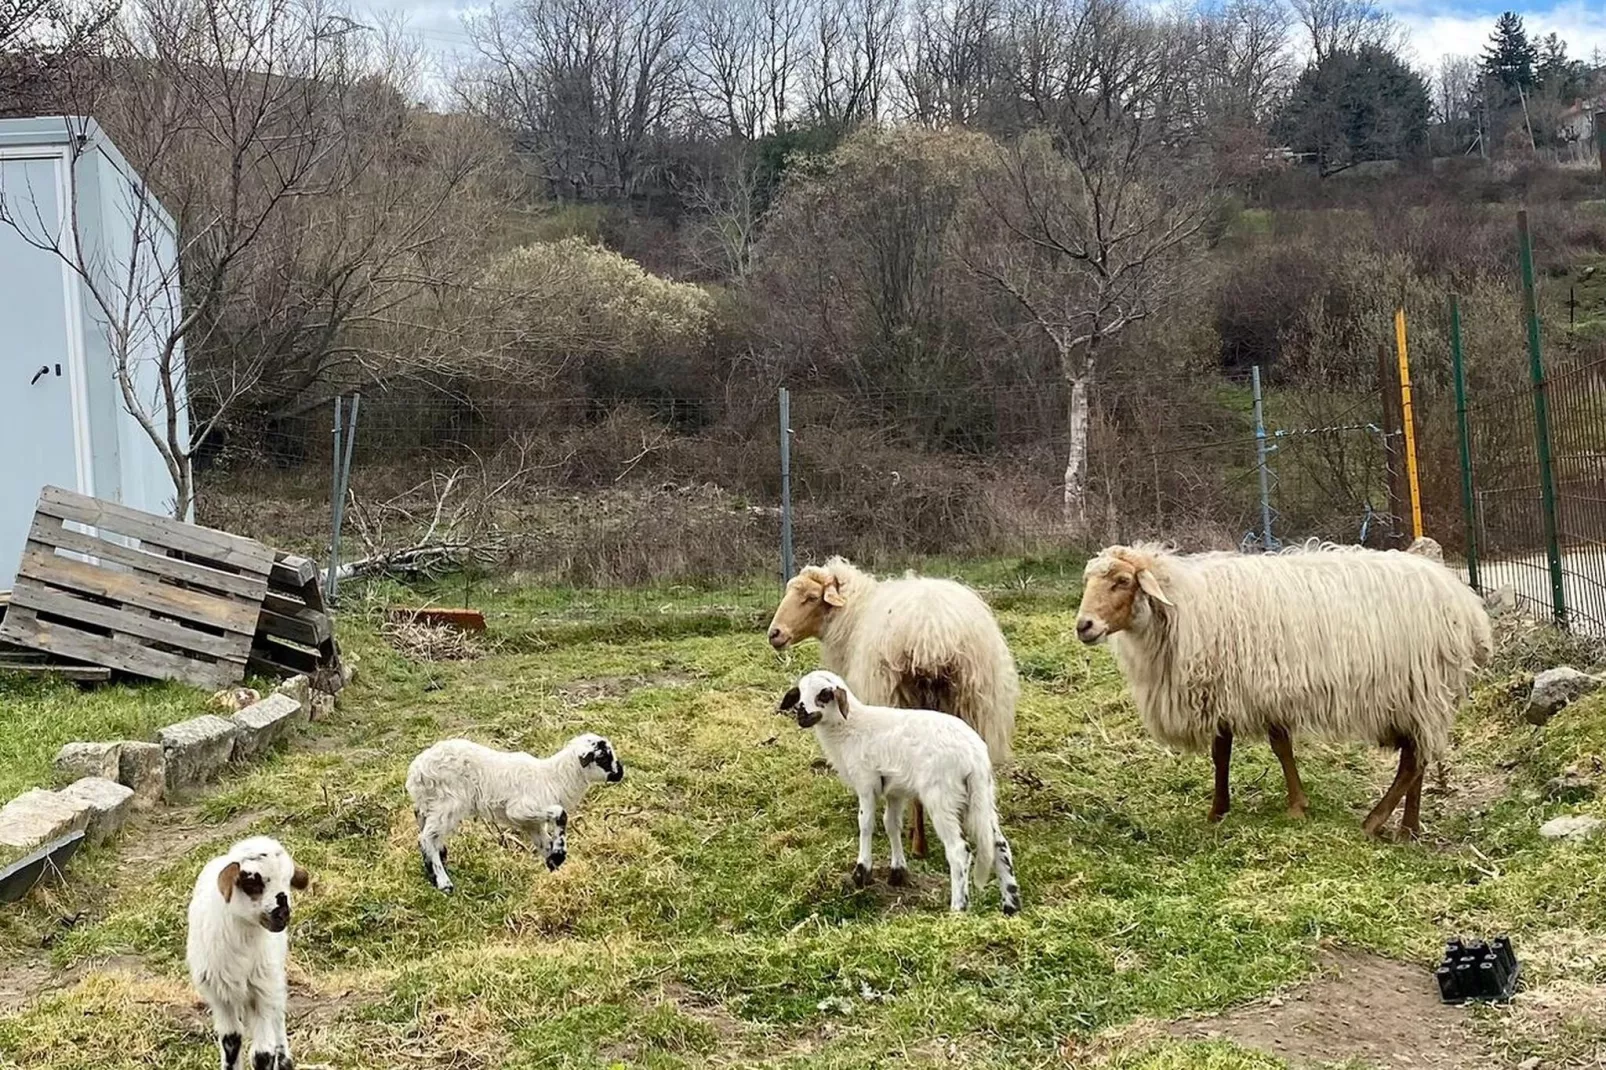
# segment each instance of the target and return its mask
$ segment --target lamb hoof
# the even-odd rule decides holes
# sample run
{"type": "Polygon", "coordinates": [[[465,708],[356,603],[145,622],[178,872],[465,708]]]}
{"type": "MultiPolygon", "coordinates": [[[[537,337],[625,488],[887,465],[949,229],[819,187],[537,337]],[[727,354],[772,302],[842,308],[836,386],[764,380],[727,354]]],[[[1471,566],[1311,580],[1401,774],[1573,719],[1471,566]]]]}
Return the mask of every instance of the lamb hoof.
{"type": "Polygon", "coordinates": [[[1297,806],[1291,806],[1287,811],[1287,815],[1289,819],[1297,821],[1302,821],[1306,819],[1307,815],[1307,808],[1304,804],[1297,806]]]}
{"type": "Polygon", "coordinates": [[[870,877],[869,869],[864,864],[856,864],[852,873],[852,879],[856,888],[863,888],[869,883],[870,877]]]}
{"type": "Polygon", "coordinates": [[[908,885],[908,869],[899,867],[894,867],[889,869],[888,876],[888,883],[893,886],[902,887],[908,885]]]}
{"type": "Polygon", "coordinates": [[[1410,843],[1418,841],[1421,836],[1420,828],[1413,828],[1402,825],[1398,830],[1395,837],[1397,842],[1410,843]]]}
{"type": "Polygon", "coordinates": [[[1221,822],[1226,815],[1227,811],[1223,810],[1219,811],[1215,809],[1211,809],[1207,815],[1207,821],[1212,824],[1217,824],[1221,822]]]}
{"type": "Polygon", "coordinates": [[[546,865],[549,871],[554,871],[562,866],[566,859],[566,852],[561,850],[551,852],[546,858],[546,865]]]}
{"type": "Polygon", "coordinates": [[[1019,913],[1021,904],[1017,901],[1006,900],[1002,903],[1002,913],[1006,916],[1013,916],[1019,913]]]}

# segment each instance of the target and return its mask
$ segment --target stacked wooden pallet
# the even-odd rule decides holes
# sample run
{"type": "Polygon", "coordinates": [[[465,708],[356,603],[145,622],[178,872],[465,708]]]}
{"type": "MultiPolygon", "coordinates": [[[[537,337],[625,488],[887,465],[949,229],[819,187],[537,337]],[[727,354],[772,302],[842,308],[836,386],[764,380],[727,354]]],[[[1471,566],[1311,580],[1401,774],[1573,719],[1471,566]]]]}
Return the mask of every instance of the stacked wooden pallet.
{"type": "Polygon", "coordinates": [[[86,679],[103,678],[115,670],[145,677],[180,680],[212,690],[242,681],[247,669],[270,675],[307,674],[326,690],[337,690],[342,677],[332,626],[311,561],[274,552],[257,541],[104,502],[55,487],[44,487],[0,627],[0,669],[46,663],[86,679]]]}
{"type": "Polygon", "coordinates": [[[252,671],[281,676],[303,674],[317,678],[323,690],[337,691],[342,682],[338,652],[333,638],[333,625],[323,598],[315,564],[306,558],[280,553],[270,571],[249,664],[252,671]]]}

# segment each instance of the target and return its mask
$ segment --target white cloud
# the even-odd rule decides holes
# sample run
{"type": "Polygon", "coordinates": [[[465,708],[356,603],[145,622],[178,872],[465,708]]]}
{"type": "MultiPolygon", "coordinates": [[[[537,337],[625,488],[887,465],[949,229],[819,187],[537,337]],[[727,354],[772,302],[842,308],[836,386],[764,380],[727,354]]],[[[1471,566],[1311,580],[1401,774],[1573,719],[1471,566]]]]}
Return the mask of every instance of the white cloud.
{"type": "MultiPolygon", "coordinates": [[[[1433,68],[1446,55],[1480,55],[1489,40],[1498,12],[1474,15],[1457,12],[1453,7],[1403,0],[1384,0],[1409,33],[1411,49],[1419,66],[1433,68]]],[[[1570,2],[1546,7],[1519,10],[1530,38],[1536,40],[1554,32],[1567,43],[1570,56],[1587,61],[1596,48],[1606,54],[1606,4],[1570,2]]]]}

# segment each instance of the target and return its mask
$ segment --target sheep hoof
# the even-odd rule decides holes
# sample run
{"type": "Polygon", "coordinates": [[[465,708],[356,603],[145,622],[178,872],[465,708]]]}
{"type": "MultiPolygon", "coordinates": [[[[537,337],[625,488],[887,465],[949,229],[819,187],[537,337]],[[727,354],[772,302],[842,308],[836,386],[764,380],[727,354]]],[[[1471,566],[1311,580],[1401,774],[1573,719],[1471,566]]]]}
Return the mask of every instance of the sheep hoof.
{"type": "Polygon", "coordinates": [[[1219,810],[1213,807],[1207,814],[1207,821],[1212,824],[1220,823],[1224,818],[1228,811],[1224,809],[1219,810]]]}
{"type": "Polygon", "coordinates": [[[856,888],[864,888],[870,879],[870,873],[868,867],[862,864],[856,864],[852,873],[852,879],[856,888]]]}
{"type": "Polygon", "coordinates": [[[888,873],[888,883],[893,886],[902,887],[908,885],[908,869],[900,867],[891,867],[888,873]]]}
{"type": "Polygon", "coordinates": [[[1002,905],[1002,913],[1006,916],[1013,916],[1019,913],[1020,908],[1020,904],[1018,900],[1005,899],[1002,905]]]}
{"type": "Polygon", "coordinates": [[[1396,839],[1399,842],[1415,842],[1419,840],[1421,835],[1420,829],[1403,825],[1397,830],[1396,839]]]}
{"type": "Polygon", "coordinates": [[[455,892],[455,887],[452,883],[448,882],[437,886],[438,890],[446,895],[451,895],[455,892]]]}
{"type": "Polygon", "coordinates": [[[554,871],[562,866],[566,858],[566,852],[561,850],[553,852],[546,857],[546,865],[549,871],[554,871]]]}
{"type": "Polygon", "coordinates": [[[1301,803],[1302,804],[1291,805],[1287,811],[1287,815],[1291,820],[1302,821],[1307,817],[1307,804],[1301,803]]]}

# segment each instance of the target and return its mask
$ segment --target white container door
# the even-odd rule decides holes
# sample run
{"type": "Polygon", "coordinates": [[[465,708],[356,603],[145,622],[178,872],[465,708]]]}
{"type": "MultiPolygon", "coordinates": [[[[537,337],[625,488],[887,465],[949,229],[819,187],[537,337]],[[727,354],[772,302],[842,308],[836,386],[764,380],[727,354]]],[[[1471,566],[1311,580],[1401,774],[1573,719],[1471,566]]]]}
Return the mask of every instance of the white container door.
{"type": "Polygon", "coordinates": [[[0,223],[0,590],[9,589],[23,551],[39,491],[46,483],[82,491],[74,399],[74,371],[69,362],[69,312],[63,262],[55,253],[37,246],[71,238],[63,233],[61,177],[65,163],[58,157],[33,158],[0,155],[0,193],[8,221],[0,223]]]}

